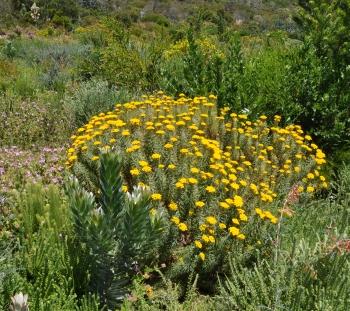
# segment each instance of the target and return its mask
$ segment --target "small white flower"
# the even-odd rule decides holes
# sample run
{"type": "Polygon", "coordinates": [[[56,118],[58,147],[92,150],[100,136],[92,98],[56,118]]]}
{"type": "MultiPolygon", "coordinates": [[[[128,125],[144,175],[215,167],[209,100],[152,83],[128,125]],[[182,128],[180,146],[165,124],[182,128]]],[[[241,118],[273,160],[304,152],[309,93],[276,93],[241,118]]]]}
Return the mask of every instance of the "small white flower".
{"type": "Polygon", "coordinates": [[[143,186],[134,186],[133,190],[131,193],[127,192],[126,194],[129,201],[131,201],[135,204],[137,204],[148,191],[148,188],[143,186]]]}
{"type": "Polygon", "coordinates": [[[12,304],[10,306],[10,311],[29,311],[29,307],[27,303],[28,297],[28,295],[23,295],[23,294],[21,291],[20,293],[15,295],[16,296],[11,297],[12,304]]]}

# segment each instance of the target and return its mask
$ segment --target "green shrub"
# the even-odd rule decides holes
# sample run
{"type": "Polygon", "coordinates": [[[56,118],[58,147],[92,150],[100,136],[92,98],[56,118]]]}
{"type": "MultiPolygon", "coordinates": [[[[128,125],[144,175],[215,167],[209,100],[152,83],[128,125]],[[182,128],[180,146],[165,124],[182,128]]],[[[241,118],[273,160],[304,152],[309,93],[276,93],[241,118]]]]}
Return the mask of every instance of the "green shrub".
{"type": "Polygon", "coordinates": [[[219,309],[226,310],[254,310],[268,308],[279,310],[285,309],[292,310],[347,310],[350,294],[349,288],[346,284],[350,282],[348,272],[350,268],[349,246],[348,239],[349,233],[350,213],[348,206],[350,199],[350,167],[343,166],[340,175],[334,180],[332,192],[324,199],[317,199],[307,204],[303,202],[294,205],[292,218],[282,222],[280,228],[276,233],[275,243],[271,258],[263,258],[253,265],[246,261],[244,254],[231,257],[231,274],[222,281],[217,299],[219,309]]]}
{"type": "Polygon", "coordinates": [[[56,26],[60,27],[64,27],[65,29],[69,30],[69,31],[73,29],[72,23],[70,18],[67,16],[63,16],[57,15],[55,14],[52,19],[52,23],[56,26]]]}
{"type": "Polygon", "coordinates": [[[121,166],[121,159],[114,153],[102,155],[99,167],[98,198],[80,186],[78,180],[73,179],[67,187],[67,193],[69,197],[69,202],[73,217],[73,225],[77,240],[88,249],[83,256],[87,256],[84,261],[88,263],[88,267],[79,267],[83,269],[87,269],[91,277],[89,281],[89,290],[99,294],[102,302],[114,307],[125,298],[132,277],[146,265],[156,261],[164,228],[162,217],[151,213],[150,195],[143,189],[137,188],[128,196],[122,191],[121,166]]]}
{"type": "Polygon", "coordinates": [[[43,145],[63,143],[70,134],[73,128],[72,121],[66,112],[51,94],[41,94],[39,99],[35,100],[23,99],[6,91],[5,95],[0,95],[0,108],[1,106],[0,123],[5,126],[0,127],[0,136],[1,146],[5,146],[16,145],[25,148],[35,145],[43,145]],[[62,119],[64,125],[62,127],[62,119]]]}
{"type": "Polygon", "coordinates": [[[124,102],[130,99],[131,95],[124,89],[116,90],[116,87],[110,87],[106,81],[102,81],[97,79],[94,79],[89,81],[83,82],[71,94],[67,93],[64,99],[64,107],[72,114],[76,127],[80,126],[88,121],[90,117],[101,112],[109,111],[117,102],[124,102]]]}
{"type": "Polygon", "coordinates": [[[16,56],[17,52],[16,48],[13,45],[12,41],[8,40],[7,40],[3,46],[2,45],[1,52],[2,54],[11,59],[12,59],[16,56]]]}
{"type": "Polygon", "coordinates": [[[158,14],[154,13],[147,13],[142,19],[142,21],[148,22],[152,22],[157,24],[161,26],[168,27],[170,24],[169,20],[163,15],[158,14]]]}
{"type": "Polygon", "coordinates": [[[350,99],[350,66],[350,36],[347,30],[350,26],[350,2],[341,0],[329,2],[329,1],[306,2],[300,1],[300,5],[303,7],[297,19],[302,28],[302,35],[304,43],[298,54],[293,67],[292,74],[296,76],[295,88],[291,91],[296,94],[295,101],[301,107],[301,111],[297,121],[304,123],[307,129],[314,134],[323,145],[331,151],[349,148],[350,142],[349,131],[345,130],[350,127],[350,112],[348,103],[350,99]]]}

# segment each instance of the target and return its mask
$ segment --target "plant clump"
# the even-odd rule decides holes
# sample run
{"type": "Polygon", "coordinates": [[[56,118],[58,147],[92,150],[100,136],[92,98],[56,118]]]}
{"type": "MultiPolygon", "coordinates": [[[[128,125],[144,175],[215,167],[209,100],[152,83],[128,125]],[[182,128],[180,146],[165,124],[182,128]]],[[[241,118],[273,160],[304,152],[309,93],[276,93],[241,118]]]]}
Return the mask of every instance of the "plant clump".
{"type": "Polygon", "coordinates": [[[125,193],[137,186],[147,187],[150,194],[153,207],[151,212],[165,214],[173,233],[172,238],[178,246],[191,249],[200,262],[205,261],[209,254],[215,254],[219,249],[233,250],[236,242],[253,239],[253,231],[260,226],[278,223],[278,210],[291,189],[297,189],[299,195],[307,196],[321,188],[327,187],[327,182],[320,172],[322,165],[326,163],[325,155],[299,125],[278,126],[282,117],[276,115],[271,123],[264,114],[256,120],[249,120],[247,114],[236,114],[227,108],[217,109],[215,96],[187,98],[182,93],[177,100],[167,96],[161,92],[154,96],[144,96],[143,100],[116,105],[114,110],[93,117],[72,136],[72,144],[68,151],[66,164],[74,170],[81,163],[97,163],[102,152],[112,150],[122,157],[122,175],[125,193]]]}

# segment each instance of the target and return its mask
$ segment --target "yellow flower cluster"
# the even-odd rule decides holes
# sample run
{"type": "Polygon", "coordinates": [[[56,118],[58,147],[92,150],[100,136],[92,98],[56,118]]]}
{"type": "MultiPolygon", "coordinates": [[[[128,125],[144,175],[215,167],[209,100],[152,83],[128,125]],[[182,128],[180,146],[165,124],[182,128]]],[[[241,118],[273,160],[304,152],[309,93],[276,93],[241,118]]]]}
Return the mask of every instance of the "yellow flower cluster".
{"type": "Polygon", "coordinates": [[[116,105],[115,110],[95,116],[72,137],[72,145],[68,150],[67,165],[71,167],[83,156],[93,160],[97,159],[101,151],[110,149],[121,154],[123,159],[123,176],[126,184],[130,187],[141,184],[149,187],[156,213],[157,208],[167,208],[169,220],[179,231],[198,251],[199,258],[205,260],[205,254],[222,238],[230,236],[234,239],[244,240],[249,232],[245,232],[245,224],[254,221],[262,221],[274,224],[279,220],[273,213],[272,205],[280,199],[284,199],[291,187],[297,185],[299,192],[311,193],[320,187],[328,187],[325,179],[320,173],[320,166],[326,163],[325,155],[312,141],[310,136],[304,134],[300,126],[292,125],[285,127],[279,127],[281,117],[276,115],[269,126],[265,115],[254,121],[249,121],[247,115],[232,113],[227,107],[218,111],[215,102],[216,96],[187,98],[181,93],[177,100],[164,95],[160,92],[155,96],[145,96],[143,100],[116,105]]]}
{"type": "MultiPolygon", "coordinates": [[[[224,58],[224,54],[218,49],[218,44],[215,43],[213,39],[209,38],[205,38],[201,39],[198,39],[194,42],[198,45],[206,59],[210,59],[211,58],[215,55],[223,59],[224,58]]],[[[169,49],[164,52],[164,57],[168,60],[174,58],[175,56],[182,55],[187,52],[189,47],[189,43],[187,39],[183,39],[170,46],[169,49]]]]}

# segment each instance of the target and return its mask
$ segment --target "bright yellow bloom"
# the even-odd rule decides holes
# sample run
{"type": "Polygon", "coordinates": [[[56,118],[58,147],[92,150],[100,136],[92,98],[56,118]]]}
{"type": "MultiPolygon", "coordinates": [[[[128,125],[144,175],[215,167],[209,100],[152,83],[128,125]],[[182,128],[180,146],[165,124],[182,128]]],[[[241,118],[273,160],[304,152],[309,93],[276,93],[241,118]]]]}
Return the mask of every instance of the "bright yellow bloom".
{"type": "Polygon", "coordinates": [[[202,235],[202,239],[205,243],[209,243],[210,241],[209,236],[205,234],[202,235]]]}
{"type": "Polygon", "coordinates": [[[225,229],[226,227],[227,226],[223,223],[220,223],[219,226],[220,229],[225,229]]]}
{"type": "Polygon", "coordinates": [[[231,208],[229,207],[231,206],[227,203],[225,202],[219,202],[219,206],[225,209],[231,208]]]}
{"type": "Polygon", "coordinates": [[[140,172],[139,170],[135,168],[136,169],[131,169],[130,172],[131,175],[133,176],[137,176],[141,173],[140,172]]]}
{"type": "Polygon", "coordinates": [[[201,249],[202,247],[202,243],[200,241],[196,240],[195,239],[194,243],[197,248],[201,249]]]}
{"type": "Polygon", "coordinates": [[[196,207],[201,208],[206,204],[202,201],[196,201],[195,204],[196,207]]]}
{"type": "Polygon", "coordinates": [[[193,167],[190,169],[190,172],[195,174],[200,172],[201,171],[197,168],[193,167]]]}
{"type": "Polygon", "coordinates": [[[211,243],[215,243],[215,237],[211,235],[209,235],[208,238],[209,238],[209,242],[211,243]]]}
{"type": "Polygon", "coordinates": [[[193,178],[189,178],[188,181],[190,184],[197,184],[198,183],[197,179],[193,178]]]}
{"type": "Polygon", "coordinates": [[[229,229],[229,233],[233,236],[238,236],[240,234],[240,230],[238,228],[234,227],[230,227],[229,229]]]}
{"type": "Polygon", "coordinates": [[[142,171],[146,173],[152,172],[152,168],[150,166],[146,165],[147,166],[142,167],[142,171]]]}
{"type": "Polygon", "coordinates": [[[216,218],[213,216],[208,216],[207,218],[206,216],[206,221],[211,225],[215,225],[217,222],[216,218]]]}
{"type": "Polygon", "coordinates": [[[176,203],[172,202],[168,205],[168,206],[170,210],[175,211],[178,209],[178,205],[176,203]]]}
{"type": "Polygon", "coordinates": [[[179,182],[178,182],[175,184],[176,188],[183,189],[185,186],[183,183],[179,182]]]}
{"type": "Polygon", "coordinates": [[[161,200],[162,199],[162,195],[158,193],[155,193],[151,195],[152,200],[157,201],[161,200]]]}
{"type": "Polygon", "coordinates": [[[148,162],[146,161],[141,160],[140,162],[139,160],[139,164],[142,168],[143,167],[148,165],[148,162]]]}
{"type": "Polygon", "coordinates": [[[151,155],[151,158],[155,160],[157,160],[161,158],[161,155],[159,153],[155,153],[151,155]]]}
{"type": "Polygon", "coordinates": [[[248,217],[244,214],[242,212],[239,216],[239,217],[241,221],[246,221],[244,222],[248,221],[248,217]]]}
{"type": "Polygon", "coordinates": [[[178,217],[174,216],[172,216],[171,220],[170,218],[171,222],[172,222],[177,225],[180,223],[180,219],[178,217]]]}
{"type": "Polygon", "coordinates": [[[233,199],[234,201],[234,205],[237,207],[242,207],[244,202],[243,203],[243,198],[241,196],[237,195],[235,195],[233,199]]]}
{"type": "Polygon", "coordinates": [[[205,259],[205,254],[202,252],[200,252],[198,256],[199,256],[199,257],[203,262],[205,259]]]}
{"type": "Polygon", "coordinates": [[[212,193],[216,192],[216,188],[212,186],[207,186],[206,189],[207,192],[212,193]]]}
{"type": "Polygon", "coordinates": [[[239,220],[236,218],[232,218],[232,223],[238,225],[239,225],[239,220]]]}
{"type": "Polygon", "coordinates": [[[187,225],[184,223],[179,223],[178,226],[179,230],[184,232],[185,231],[189,230],[188,229],[187,225]]]}
{"type": "Polygon", "coordinates": [[[202,231],[202,232],[206,230],[207,226],[206,224],[201,224],[199,227],[200,231],[202,231]]]}
{"type": "Polygon", "coordinates": [[[243,240],[245,239],[245,235],[241,233],[237,235],[237,238],[243,240]]]}
{"type": "Polygon", "coordinates": [[[315,188],[312,186],[308,186],[306,190],[308,193],[311,193],[315,191],[315,188]]]}
{"type": "Polygon", "coordinates": [[[308,173],[307,176],[308,179],[314,179],[315,177],[313,173],[308,173]]]}
{"type": "Polygon", "coordinates": [[[68,160],[69,162],[73,162],[73,161],[77,160],[77,156],[75,155],[73,155],[69,157],[68,160]]]}

